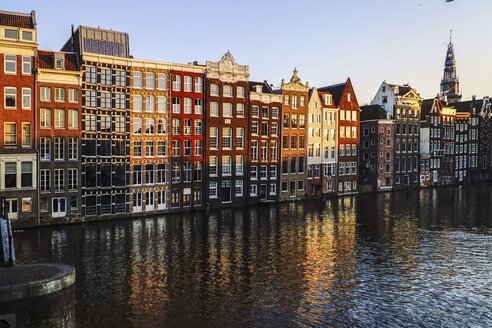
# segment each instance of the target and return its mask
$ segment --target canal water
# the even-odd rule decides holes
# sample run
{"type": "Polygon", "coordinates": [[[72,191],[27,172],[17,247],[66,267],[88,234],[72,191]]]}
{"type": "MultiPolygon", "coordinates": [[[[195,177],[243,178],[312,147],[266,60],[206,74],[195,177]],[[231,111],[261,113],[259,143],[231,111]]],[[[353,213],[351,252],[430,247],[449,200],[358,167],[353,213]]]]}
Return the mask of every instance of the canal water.
{"type": "Polygon", "coordinates": [[[131,220],[121,220],[21,231],[14,234],[18,263],[47,262],[61,262],[73,265],[77,271],[75,311],[77,327],[354,327],[492,327],[492,184],[485,184],[363,195],[326,200],[317,200],[206,212],[199,212],[131,220]]]}

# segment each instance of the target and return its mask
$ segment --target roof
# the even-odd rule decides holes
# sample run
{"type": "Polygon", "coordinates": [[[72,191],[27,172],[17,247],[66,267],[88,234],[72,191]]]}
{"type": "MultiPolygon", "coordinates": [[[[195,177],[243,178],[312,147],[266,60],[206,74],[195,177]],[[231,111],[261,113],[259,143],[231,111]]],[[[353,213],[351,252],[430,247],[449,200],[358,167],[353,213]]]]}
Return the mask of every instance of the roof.
{"type": "Polygon", "coordinates": [[[475,109],[478,114],[483,105],[483,99],[479,99],[481,100],[472,100],[460,102],[449,104],[449,107],[454,108],[455,108],[457,113],[461,112],[470,113],[472,112],[472,108],[476,108],[475,109]]]}
{"type": "Polygon", "coordinates": [[[398,92],[395,92],[395,95],[403,96],[404,95],[411,91],[412,89],[409,84],[404,85],[392,84],[388,83],[389,86],[394,90],[395,90],[395,87],[398,87],[398,92]]]}
{"type": "Polygon", "coordinates": [[[343,82],[345,83],[335,84],[335,85],[318,88],[318,91],[324,92],[328,92],[332,94],[332,98],[336,106],[340,105],[339,104],[344,91],[347,84],[347,82],[343,82]]]}
{"type": "Polygon", "coordinates": [[[267,81],[261,82],[249,81],[248,83],[249,87],[249,91],[251,91],[255,92],[257,90],[253,87],[255,86],[262,85],[262,93],[273,93],[273,91],[267,81]]]}
{"type": "Polygon", "coordinates": [[[388,119],[387,114],[385,110],[380,105],[374,104],[373,105],[369,105],[363,106],[360,107],[361,111],[360,116],[360,121],[374,120],[377,119],[388,119]]]}
{"type": "Polygon", "coordinates": [[[428,116],[431,110],[434,103],[435,98],[430,98],[432,99],[427,99],[423,100],[421,107],[421,119],[423,119],[428,116]]]}
{"type": "Polygon", "coordinates": [[[0,11],[0,25],[5,26],[34,29],[36,28],[35,13],[33,10],[30,14],[12,12],[4,11],[0,11]]]}
{"type": "MultiPolygon", "coordinates": [[[[55,69],[54,56],[55,52],[52,51],[40,50],[38,52],[39,68],[50,69],[55,69]]],[[[56,52],[58,54],[62,54],[65,58],[65,62],[64,60],[65,65],[64,69],[71,71],[78,71],[80,70],[76,53],[70,53],[56,52]]]]}

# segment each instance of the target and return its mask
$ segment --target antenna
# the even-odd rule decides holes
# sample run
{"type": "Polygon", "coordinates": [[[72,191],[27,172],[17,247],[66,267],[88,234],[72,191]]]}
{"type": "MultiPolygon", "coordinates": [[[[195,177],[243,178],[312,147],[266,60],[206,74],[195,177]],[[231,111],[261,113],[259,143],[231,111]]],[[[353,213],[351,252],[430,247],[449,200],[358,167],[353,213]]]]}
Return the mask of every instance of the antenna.
{"type": "Polygon", "coordinates": [[[452,41],[452,31],[454,30],[450,29],[450,44],[452,41]]]}

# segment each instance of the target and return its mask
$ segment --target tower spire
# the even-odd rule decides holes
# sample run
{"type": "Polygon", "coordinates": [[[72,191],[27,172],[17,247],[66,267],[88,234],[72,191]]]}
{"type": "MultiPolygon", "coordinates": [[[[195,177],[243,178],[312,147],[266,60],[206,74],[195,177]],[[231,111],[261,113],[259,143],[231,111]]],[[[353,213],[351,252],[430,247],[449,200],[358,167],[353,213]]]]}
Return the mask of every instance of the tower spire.
{"type": "Polygon", "coordinates": [[[457,102],[461,100],[461,95],[459,92],[459,80],[457,76],[456,69],[456,63],[455,59],[454,46],[452,42],[452,29],[450,29],[450,39],[445,60],[444,71],[443,77],[441,81],[440,90],[441,99],[449,103],[457,102]]]}

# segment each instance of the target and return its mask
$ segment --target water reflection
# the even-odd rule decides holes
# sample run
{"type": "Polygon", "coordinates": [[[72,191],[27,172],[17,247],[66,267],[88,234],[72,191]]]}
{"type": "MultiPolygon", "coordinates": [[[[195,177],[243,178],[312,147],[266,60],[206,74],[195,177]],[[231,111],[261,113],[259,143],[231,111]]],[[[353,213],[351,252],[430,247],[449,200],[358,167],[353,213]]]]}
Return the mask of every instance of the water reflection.
{"type": "Polygon", "coordinates": [[[105,327],[175,327],[232,326],[271,327],[331,325],[338,326],[460,326],[472,323],[478,326],[492,326],[492,296],[484,286],[491,282],[491,185],[483,184],[475,187],[465,186],[394,193],[361,195],[324,201],[298,202],[248,208],[230,209],[208,213],[198,212],[135,220],[115,221],[27,231],[15,234],[19,262],[45,261],[69,263],[77,268],[76,305],[76,319],[80,327],[92,326],[105,327]]]}

